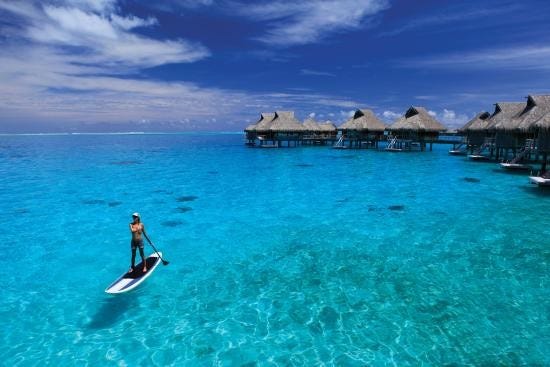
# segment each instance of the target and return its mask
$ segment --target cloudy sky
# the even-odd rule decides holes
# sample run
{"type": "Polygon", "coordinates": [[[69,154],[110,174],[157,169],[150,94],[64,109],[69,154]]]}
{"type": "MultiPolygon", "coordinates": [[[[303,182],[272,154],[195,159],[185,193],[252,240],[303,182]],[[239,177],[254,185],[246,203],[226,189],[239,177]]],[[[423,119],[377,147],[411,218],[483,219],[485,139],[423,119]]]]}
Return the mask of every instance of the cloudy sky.
{"type": "Polygon", "coordinates": [[[342,123],[355,108],[372,108],[384,121],[391,122],[411,105],[424,106],[447,126],[459,126],[481,109],[492,111],[493,103],[500,101],[523,101],[526,94],[550,93],[550,0],[509,1],[505,0],[316,0],[304,1],[184,0],[162,1],[136,0],[78,0],[26,1],[0,0],[0,132],[202,130],[237,131],[257,119],[261,111],[294,110],[299,119],[310,117],[342,123]]]}

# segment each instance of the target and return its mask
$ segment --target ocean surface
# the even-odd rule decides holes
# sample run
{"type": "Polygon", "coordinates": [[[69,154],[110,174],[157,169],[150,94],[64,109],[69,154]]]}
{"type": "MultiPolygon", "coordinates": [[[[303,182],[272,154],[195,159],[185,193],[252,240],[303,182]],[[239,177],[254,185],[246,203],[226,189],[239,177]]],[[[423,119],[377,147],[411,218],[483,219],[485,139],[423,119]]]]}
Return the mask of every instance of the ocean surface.
{"type": "Polygon", "coordinates": [[[504,173],[493,163],[468,162],[464,157],[449,156],[445,145],[434,146],[434,152],[397,153],[369,150],[334,151],[327,147],[304,147],[285,149],[253,149],[243,146],[243,136],[234,134],[94,135],[0,136],[0,236],[1,316],[0,359],[5,366],[386,366],[441,366],[550,365],[550,192],[529,184],[526,175],[504,173]],[[129,223],[133,211],[140,211],[147,233],[171,264],[159,267],[147,281],[130,293],[112,297],[103,290],[130,265],[129,223]]]}

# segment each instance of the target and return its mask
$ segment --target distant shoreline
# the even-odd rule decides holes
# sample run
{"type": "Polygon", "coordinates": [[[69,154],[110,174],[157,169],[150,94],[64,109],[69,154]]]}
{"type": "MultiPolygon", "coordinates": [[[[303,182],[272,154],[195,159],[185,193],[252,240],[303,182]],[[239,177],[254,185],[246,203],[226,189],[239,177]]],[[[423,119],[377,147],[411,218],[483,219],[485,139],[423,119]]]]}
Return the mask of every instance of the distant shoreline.
{"type": "Polygon", "coordinates": [[[60,136],[101,135],[243,135],[242,131],[190,131],[186,132],[92,132],[70,132],[48,133],[0,133],[0,136],[60,136]]]}

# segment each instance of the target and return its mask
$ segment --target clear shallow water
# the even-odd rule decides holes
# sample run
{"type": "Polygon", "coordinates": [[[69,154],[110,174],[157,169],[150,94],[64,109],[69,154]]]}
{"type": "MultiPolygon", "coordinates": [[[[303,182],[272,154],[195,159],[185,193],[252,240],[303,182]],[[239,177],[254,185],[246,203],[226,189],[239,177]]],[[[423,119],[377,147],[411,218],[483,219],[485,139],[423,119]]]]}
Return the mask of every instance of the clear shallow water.
{"type": "Polygon", "coordinates": [[[528,185],[526,176],[501,173],[494,164],[467,162],[465,158],[447,156],[445,146],[436,146],[434,152],[396,154],[372,151],[336,151],[323,147],[270,150],[245,148],[240,135],[87,135],[81,136],[0,136],[0,235],[2,290],[0,313],[5,325],[0,336],[0,359],[8,365],[105,365],[260,366],[467,365],[550,365],[549,216],[550,192],[528,185]],[[129,235],[127,227],[132,211],[140,211],[151,237],[169,261],[134,292],[112,298],[102,290],[129,264],[129,235]]]}

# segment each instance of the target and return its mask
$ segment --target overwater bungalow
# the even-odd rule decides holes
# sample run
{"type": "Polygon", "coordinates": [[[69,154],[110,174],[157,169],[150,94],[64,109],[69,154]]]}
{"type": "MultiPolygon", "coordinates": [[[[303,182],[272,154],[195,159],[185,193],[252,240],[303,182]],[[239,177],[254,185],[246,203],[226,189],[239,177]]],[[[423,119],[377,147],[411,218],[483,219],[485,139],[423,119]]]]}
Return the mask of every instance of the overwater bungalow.
{"type": "Polygon", "coordinates": [[[519,116],[526,107],[525,102],[508,102],[506,103],[497,103],[495,106],[495,111],[491,117],[491,122],[488,128],[489,132],[494,132],[495,136],[495,159],[498,159],[507,160],[512,152],[512,157],[516,155],[517,151],[525,145],[526,133],[519,129],[520,121],[519,116]]]}
{"type": "Polygon", "coordinates": [[[329,142],[332,142],[336,140],[337,132],[336,126],[329,121],[327,121],[324,123],[320,123],[316,122],[313,118],[309,118],[304,121],[303,125],[305,129],[303,137],[303,144],[320,145],[325,145],[329,142]]]}
{"type": "Polygon", "coordinates": [[[509,124],[521,111],[524,107],[526,103],[518,102],[500,102],[495,104],[495,108],[491,116],[481,123],[476,126],[473,125],[469,127],[469,130],[479,131],[479,136],[485,134],[484,143],[478,149],[473,151],[468,157],[473,160],[485,160],[498,159],[504,151],[512,146],[516,147],[514,136],[510,132],[504,128],[504,124],[509,124]]]}
{"type": "Polygon", "coordinates": [[[319,139],[320,133],[320,129],[321,131],[319,124],[312,118],[307,118],[303,123],[303,125],[305,129],[303,137],[303,143],[306,144],[319,144],[321,143],[319,139]]]}
{"type": "Polygon", "coordinates": [[[254,146],[257,139],[262,143],[266,138],[270,136],[270,132],[269,130],[272,121],[275,117],[275,113],[264,112],[260,114],[260,118],[257,122],[250,125],[245,128],[246,142],[247,145],[254,146]]]}
{"type": "Polygon", "coordinates": [[[271,121],[269,129],[270,133],[270,138],[273,145],[279,147],[283,146],[284,142],[286,142],[288,147],[292,145],[296,146],[300,144],[306,129],[294,116],[294,112],[290,111],[276,111],[274,119],[271,121]]]}
{"type": "Polygon", "coordinates": [[[453,147],[449,152],[450,154],[457,155],[466,155],[469,151],[471,155],[475,149],[479,149],[486,141],[488,134],[486,130],[488,122],[487,121],[491,114],[485,111],[482,111],[469,121],[463,126],[457,130],[457,134],[463,137],[462,143],[455,145],[453,143],[453,147]]]}
{"type": "Polygon", "coordinates": [[[448,130],[432,116],[428,112],[425,108],[421,107],[411,106],[404,115],[388,128],[391,133],[388,146],[386,148],[387,151],[396,151],[411,150],[417,147],[423,152],[428,142],[432,151],[432,142],[437,140],[440,132],[448,130]]]}
{"type": "Polygon", "coordinates": [[[358,148],[378,147],[378,144],[384,134],[386,127],[370,109],[358,109],[352,117],[338,128],[341,132],[341,137],[335,145],[335,148],[353,147],[358,148]]]}
{"type": "Polygon", "coordinates": [[[318,132],[319,132],[319,124],[312,118],[307,118],[303,123],[303,125],[305,129],[305,134],[314,134],[318,132]]]}
{"type": "MultiPolygon", "coordinates": [[[[523,109],[513,119],[495,124],[495,129],[503,131],[508,135],[512,137],[515,147],[511,148],[514,156],[511,160],[500,163],[501,167],[508,169],[522,169],[526,170],[531,169],[530,165],[523,162],[531,159],[533,154],[537,160],[536,139],[538,130],[534,124],[550,111],[550,96],[538,95],[529,95],[523,109]]],[[[504,158],[508,157],[507,150],[504,154],[504,158]]]]}
{"type": "Polygon", "coordinates": [[[323,123],[319,123],[320,130],[321,134],[322,137],[329,140],[336,140],[338,132],[337,127],[329,120],[328,120],[323,123]]]}
{"type": "Polygon", "coordinates": [[[518,131],[527,135],[527,138],[533,138],[536,131],[537,123],[544,117],[550,112],[550,95],[529,95],[523,110],[521,112],[516,118],[518,131]]]}
{"type": "Polygon", "coordinates": [[[547,170],[548,156],[550,152],[550,112],[548,112],[533,124],[537,137],[536,141],[537,151],[538,154],[542,154],[542,162],[540,170],[538,176],[531,176],[530,178],[531,182],[535,183],[541,186],[550,186],[550,172],[547,170]]]}

